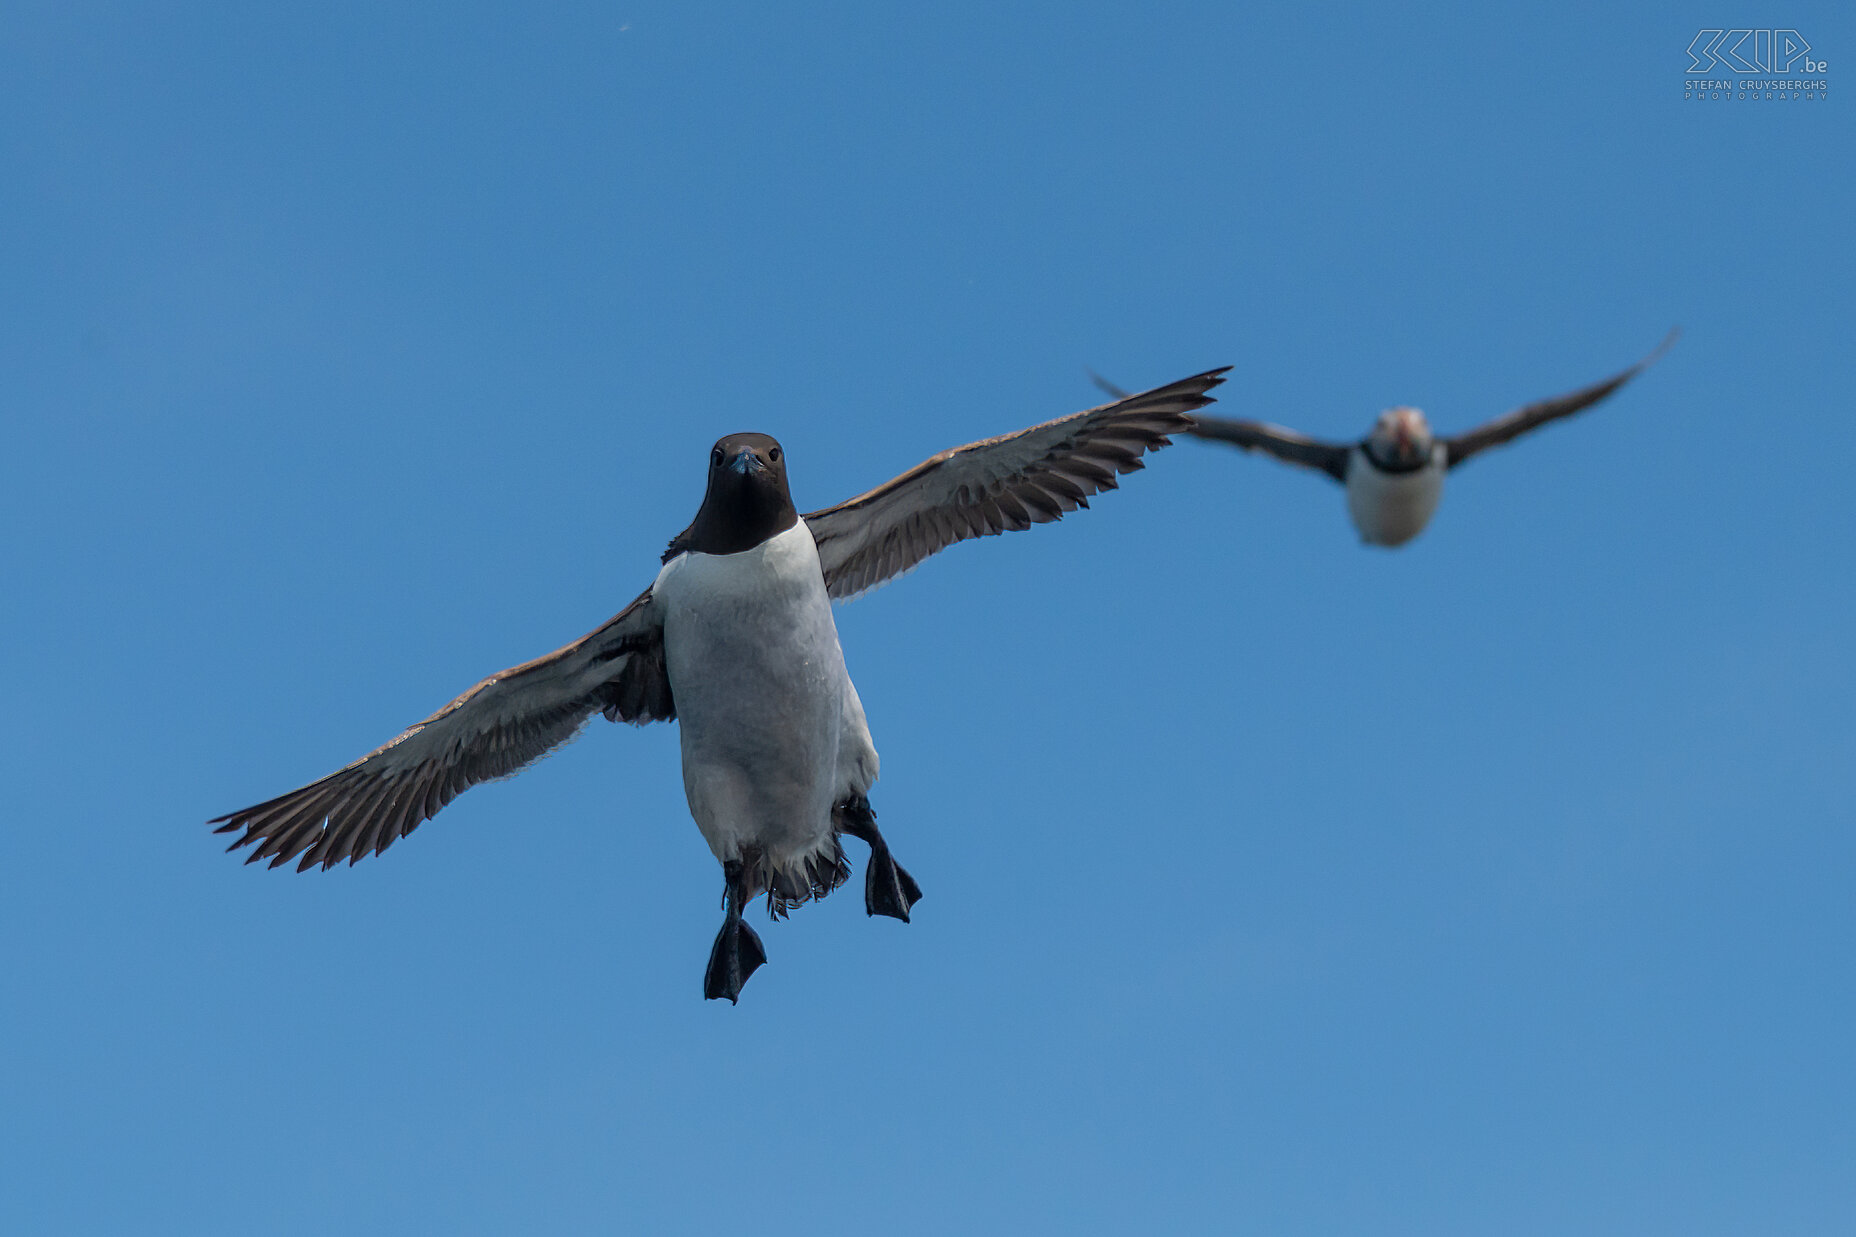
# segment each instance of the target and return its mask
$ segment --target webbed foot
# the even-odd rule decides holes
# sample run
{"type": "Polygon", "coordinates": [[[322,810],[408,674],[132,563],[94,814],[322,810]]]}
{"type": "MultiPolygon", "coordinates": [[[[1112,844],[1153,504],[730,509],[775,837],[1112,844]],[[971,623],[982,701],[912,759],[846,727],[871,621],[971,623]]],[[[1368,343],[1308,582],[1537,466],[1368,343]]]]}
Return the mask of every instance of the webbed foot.
{"type": "Polygon", "coordinates": [[[736,1004],[743,986],[756,969],[766,961],[764,949],[756,933],[738,914],[732,914],[724,923],[713,945],[704,981],[704,995],[707,1000],[725,998],[736,1004]]]}
{"type": "Polygon", "coordinates": [[[885,915],[909,923],[911,907],[922,897],[920,888],[907,871],[897,864],[875,823],[875,815],[866,796],[858,795],[838,805],[834,811],[834,822],[840,831],[863,841],[871,847],[871,853],[866,869],[866,911],[869,916],[885,915]]]}
{"type": "Polygon", "coordinates": [[[726,916],[713,945],[704,981],[704,995],[707,1000],[725,998],[735,1004],[748,978],[767,960],[764,949],[756,933],[741,917],[741,908],[746,898],[744,864],[738,860],[724,862],[726,916]]]}
{"type": "Polygon", "coordinates": [[[873,848],[866,872],[866,909],[869,916],[884,915],[908,922],[910,909],[922,896],[919,887],[906,870],[894,861],[886,848],[873,848]]]}

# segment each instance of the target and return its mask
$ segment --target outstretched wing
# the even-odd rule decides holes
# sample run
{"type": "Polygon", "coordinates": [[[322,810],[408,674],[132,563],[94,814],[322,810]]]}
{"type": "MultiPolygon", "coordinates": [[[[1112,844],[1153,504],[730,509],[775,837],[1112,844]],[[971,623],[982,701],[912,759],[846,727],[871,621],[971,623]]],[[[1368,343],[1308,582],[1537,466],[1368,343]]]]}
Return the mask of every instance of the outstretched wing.
{"type": "Polygon", "coordinates": [[[1088,496],[1117,487],[1117,476],[1142,468],[1142,454],[1169,445],[1168,435],[1192,428],[1191,411],[1212,402],[1204,393],[1221,383],[1225,367],[1008,435],[944,451],[881,486],[841,504],[804,516],[817,544],[828,592],[836,599],[850,598],[881,584],[956,542],[1053,521],[1087,503],[1088,496]]]}
{"type": "Polygon", "coordinates": [[[1446,466],[1452,468],[1481,451],[1504,444],[1516,437],[1551,421],[1573,415],[1606,398],[1658,359],[1673,343],[1681,331],[1673,329],[1648,356],[1629,368],[1601,382],[1570,393],[1524,406],[1472,430],[1443,440],[1447,449],[1446,466]]]}
{"type": "Polygon", "coordinates": [[[337,772],[279,797],[210,821],[222,832],[245,830],[227,849],[257,844],[246,862],[268,858],[274,868],[301,854],[298,871],[380,853],[473,785],[513,774],[572,737],[594,712],[638,724],[675,718],[674,705],[664,667],[661,618],[648,590],[616,616],[586,637],[544,656],[486,678],[423,721],[337,772]]]}
{"type": "Polygon", "coordinates": [[[1093,371],[1086,368],[1085,371],[1094,385],[1115,399],[1125,399],[1131,393],[1093,371]]]}
{"type": "MultiPolygon", "coordinates": [[[[1321,442],[1282,427],[1246,420],[1195,416],[1195,427],[1189,432],[1206,439],[1229,442],[1248,450],[1261,448],[1288,462],[1318,469],[1344,482],[1350,446],[1321,442]]],[[[1086,370],[1094,385],[1116,398],[1125,398],[1128,393],[1092,370],[1086,370]]]]}
{"type": "Polygon", "coordinates": [[[1351,445],[1324,442],[1276,425],[1242,419],[1196,418],[1197,424],[1192,432],[1200,438],[1230,443],[1246,450],[1262,450],[1286,462],[1322,471],[1339,481],[1345,482],[1351,445]]]}

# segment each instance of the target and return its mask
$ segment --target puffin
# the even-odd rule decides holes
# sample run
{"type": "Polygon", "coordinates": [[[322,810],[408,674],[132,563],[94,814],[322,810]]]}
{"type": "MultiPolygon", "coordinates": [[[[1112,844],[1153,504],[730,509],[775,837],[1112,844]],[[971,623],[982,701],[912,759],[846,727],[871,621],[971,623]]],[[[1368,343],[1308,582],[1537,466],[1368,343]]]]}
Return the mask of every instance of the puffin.
{"type": "MultiPolygon", "coordinates": [[[[1351,444],[1322,441],[1283,427],[1253,420],[1199,417],[1190,433],[1203,440],[1228,443],[1245,450],[1262,450],[1285,462],[1321,471],[1345,486],[1348,513],[1364,545],[1392,548],[1408,543],[1427,527],[1441,500],[1445,474],[1481,452],[1506,443],[1547,423],[1574,415],[1609,397],[1659,358],[1674,342],[1680,330],[1672,330],[1657,348],[1633,366],[1602,381],[1565,394],[1521,406],[1478,427],[1450,437],[1435,436],[1422,410],[1401,405],[1382,411],[1366,438],[1351,444]]],[[[1093,373],[1095,384],[1112,394],[1126,393],[1093,373]]]]}
{"type": "Polygon", "coordinates": [[[705,493],[692,523],[670,540],[652,584],[602,626],[553,652],[489,676],[383,745],[318,781],[207,822],[274,869],[295,859],[298,872],[382,853],[473,785],[514,775],[575,736],[596,715],[637,725],[677,721],[688,810],[722,870],[724,916],[704,971],[703,997],[734,1002],[767,953],[742,911],[764,893],[772,920],[837,889],[850,874],[842,837],[866,844],[865,911],[907,922],[922,891],[879,832],[869,796],[880,770],[877,751],[840,647],[832,607],[887,582],[952,544],[1058,520],[1144,465],[1142,458],[1193,426],[1189,413],[1207,405],[1227,366],[1023,430],[944,451],[877,487],[837,505],[800,515],[792,499],[782,444],[765,433],[727,434],[708,453],[705,493]]]}

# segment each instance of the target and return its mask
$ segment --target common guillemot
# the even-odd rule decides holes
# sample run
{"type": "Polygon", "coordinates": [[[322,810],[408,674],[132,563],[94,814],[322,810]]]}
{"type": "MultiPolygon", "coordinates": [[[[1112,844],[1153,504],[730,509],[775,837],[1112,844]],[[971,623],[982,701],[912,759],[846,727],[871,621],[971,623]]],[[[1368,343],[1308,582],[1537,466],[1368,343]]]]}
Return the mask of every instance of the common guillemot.
{"type": "Polygon", "coordinates": [[[791,500],[781,445],[764,434],[731,434],[711,451],[706,495],[692,524],[671,541],[652,586],[596,631],[554,652],[491,676],[383,746],[314,783],[210,822],[274,868],[296,858],[298,872],[380,853],[473,785],[515,773],[574,736],[595,713],[636,724],[679,719],[685,789],[692,816],[723,868],[725,913],[704,977],[704,996],[734,1000],[766,954],[741,909],[762,892],[774,917],[833,890],[849,876],[840,834],[867,843],[866,911],[907,921],[921,890],[889,853],[868,800],[879,761],[839,646],[830,604],[872,589],[953,543],[1054,521],[1144,465],[1141,457],[1185,429],[1226,370],[1219,369],[1018,432],[944,451],[883,485],[833,507],[800,516],[791,500]]]}

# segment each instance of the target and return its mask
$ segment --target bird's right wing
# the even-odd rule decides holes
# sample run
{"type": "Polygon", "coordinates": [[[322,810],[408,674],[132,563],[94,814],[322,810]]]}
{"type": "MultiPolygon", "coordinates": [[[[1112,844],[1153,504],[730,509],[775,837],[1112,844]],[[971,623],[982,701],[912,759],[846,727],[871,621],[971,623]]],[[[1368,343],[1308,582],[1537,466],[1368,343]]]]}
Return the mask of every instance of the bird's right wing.
{"type": "Polygon", "coordinates": [[[1084,370],[1089,376],[1093,384],[1114,399],[1126,399],[1131,393],[1091,370],[1084,370]]]}
{"type": "Polygon", "coordinates": [[[572,737],[595,712],[637,724],[674,719],[675,710],[665,669],[661,617],[648,590],[615,617],[580,640],[544,656],[493,675],[386,744],[332,774],[289,793],[211,821],[220,833],[244,829],[228,850],[257,843],[247,862],[268,858],[274,868],[301,854],[298,871],[380,853],[473,785],[511,775],[572,737]]]}
{"type": "MultiPolygon", "coordinates": [[[[1196,428],[1189,431],[1199,437],[1232,443],[1246,450],[1259,449],[1267,451],[1288,462],[1321,470],[1344,483],[1350,446],[1323,443],[1282,427],[1246,420],[1195,416],[1196,428]]],[[[1128,392],[1091,370],[1086,370],[1093,384],[1115,398],[1126,398],[1128,392]]]]}
{"type": "Polygon", "coordinates": [[[1320,441],[1286,428],[1256,421],[1197,416],[1193,434],[1204,439],[1230,443],[1246,450],[1262,450],[1286,462],[1322,471],[1344,484],[1351,446],[1320,441]]]}

